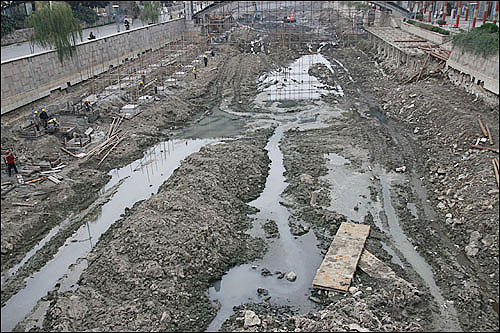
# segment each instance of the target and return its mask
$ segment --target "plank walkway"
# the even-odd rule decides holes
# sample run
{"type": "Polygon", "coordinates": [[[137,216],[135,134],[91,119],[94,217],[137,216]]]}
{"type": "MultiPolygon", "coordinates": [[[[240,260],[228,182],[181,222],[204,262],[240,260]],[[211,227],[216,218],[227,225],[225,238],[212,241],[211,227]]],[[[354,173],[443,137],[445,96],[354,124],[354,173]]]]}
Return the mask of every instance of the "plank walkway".
{"type": "Polygon", "coordinates": [[[334,239],[331,244],[329,249],[325,256],[323,261],[317,271],[312,283],[313,287],[330,290],[348,291],[350,285],[360,257],[364,247],[365,242],[370,230],[370,226],[361,224],[356,224],[343,222],[338,230],[334,239]]]}

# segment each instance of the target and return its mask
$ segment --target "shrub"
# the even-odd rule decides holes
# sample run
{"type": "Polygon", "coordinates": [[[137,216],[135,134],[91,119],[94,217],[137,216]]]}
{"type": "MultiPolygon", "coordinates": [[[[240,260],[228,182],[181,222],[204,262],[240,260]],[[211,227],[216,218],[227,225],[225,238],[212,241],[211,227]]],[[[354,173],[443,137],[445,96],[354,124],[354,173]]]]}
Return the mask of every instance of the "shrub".
{"type": "Polygon", "coordinates": [[[443,25],[446,24],[446,21],[442,19],[440,19],[435,22],[439,25],[443,25]]]}
{"type": "Polygon", "coordinates": [[[98,18],[97,14],[95,11],[88,7],[82,6],[78,6],[77,8],[73,10],[73,16],[83,22],[85,22],[89,24],[92,24],[96,22],[98,18]]]}
{"type": "Polygon", "coordinates": [[[479,30],[484,31],[490,33],[495,33],[499,31],[498,25],[490,23],[486,23],[482,25],[477,29],[481,29],[479,30]]]}
{"type": "Polygon", "coordinates": [[[494,31],[495,29],[490,26],[483,27],[489,24],[486,24],[480,27],[472,29],[470,32],[463,32],[453,36],[452,40],[452,44],[457,47],[461,48],[462,50],[466,51],[485,57],[499,53],[499,37],[498,28],[494,31]]]}
{"type": "Polygon", "coordinates": [[[6,35],[15,30],[15,20],[12,18],[6,15],[2,14],[1,17],[1,35],[2,37],[6,35]]]}

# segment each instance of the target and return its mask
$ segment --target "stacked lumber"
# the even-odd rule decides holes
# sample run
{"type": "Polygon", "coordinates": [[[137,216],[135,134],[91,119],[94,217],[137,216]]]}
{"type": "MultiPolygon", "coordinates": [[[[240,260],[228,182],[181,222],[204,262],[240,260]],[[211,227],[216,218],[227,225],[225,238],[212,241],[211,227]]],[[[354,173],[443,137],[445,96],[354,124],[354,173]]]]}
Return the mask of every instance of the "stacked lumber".
{"type": "Polygon", "coordinates": [[[116,146],[126,137],[127,133],[121,133],[122,131],[118,129],[124,119],[124,115],[119,118],[113,117],[113,120],[108,131],[106,135],[106,139],[99,145],[87,153],[86,157],[90,158],[94,156],[100,156],[104,155],[97,164],[99,166],[107,157],[116,146]],[[107,150],[105,154],[104,153],[107,150]]]}

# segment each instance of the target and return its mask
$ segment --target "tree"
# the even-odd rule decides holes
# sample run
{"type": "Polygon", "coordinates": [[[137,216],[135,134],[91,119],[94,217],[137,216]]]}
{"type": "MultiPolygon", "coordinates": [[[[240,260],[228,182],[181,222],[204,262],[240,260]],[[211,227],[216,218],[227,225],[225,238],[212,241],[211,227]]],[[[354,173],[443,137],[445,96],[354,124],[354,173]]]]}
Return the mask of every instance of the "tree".
{"type": "Polygon", "coordinates": [[[153,24],[158,23],[160,13],[159,11],[160,7],[160,3],[156,1],[148,1],[144,3],[144,7],[141,11],[140,18],[143,22],[148,22],[146,23],[153,24]]]}
{"type": "Polygon", "coordinates": [[[64,2],[55,2],[52,7],[46,6],[42,7],[39,11],[33,12],[28,18],[29,24],[34,28],[34,32],[31,38],[31,42],[43,48],[52,47],[56,49],[60,63],[63,63],[63,57],[72,57],[75,49],[77,33],[83,40],[82,28],[79,20],[74,17],[70,6],[64,2]]]}

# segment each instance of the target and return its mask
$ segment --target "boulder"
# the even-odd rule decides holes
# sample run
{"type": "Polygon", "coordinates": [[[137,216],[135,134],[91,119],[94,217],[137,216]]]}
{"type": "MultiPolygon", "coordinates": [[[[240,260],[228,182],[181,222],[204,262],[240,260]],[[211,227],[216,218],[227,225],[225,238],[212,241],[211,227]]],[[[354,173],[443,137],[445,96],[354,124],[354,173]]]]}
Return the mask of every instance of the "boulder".
{"type": "Polygon", "coordinates": [[[286,279],[289,281],[295,281],[296,279],[296,274],[292,271],[286,274],[286,279]]]}
{"type": "Polygon", "coordinates": [[[250,310],[246,310],[245,312],[244,321],[244,328],[252,327],[253,326],[260,325],[261,323],[261,321],[259,317],[254,312],[250,310]]]}

